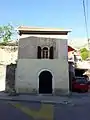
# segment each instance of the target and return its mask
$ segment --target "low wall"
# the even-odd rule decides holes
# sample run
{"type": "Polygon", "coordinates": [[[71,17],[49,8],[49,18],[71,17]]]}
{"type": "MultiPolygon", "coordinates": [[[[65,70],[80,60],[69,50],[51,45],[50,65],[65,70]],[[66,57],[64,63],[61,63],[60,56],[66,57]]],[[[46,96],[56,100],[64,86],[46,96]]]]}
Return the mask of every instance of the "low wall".
{"type": "Polygon", "coordinates": [[[0,46],[0,64],[7,65],[13,63],[15,63],[18,57],[18,46],[0,46]]]}
{"type": "Polygon", "coordinates": [[[0,91],[5,91],[5,83],[6,71],[6,66],[4,65],[0,65],[0,91]]]}
{"type": "Polygon", "coordinates": [[[15,73],[17,65],[15,64],[9,64],[11,65],[7,65],[6,68],[6,86],[5,84],[6,88],[5,86],[5,91],[8,92],[11,90],[9,89],[14,89],[15,87],[15,73]]]}

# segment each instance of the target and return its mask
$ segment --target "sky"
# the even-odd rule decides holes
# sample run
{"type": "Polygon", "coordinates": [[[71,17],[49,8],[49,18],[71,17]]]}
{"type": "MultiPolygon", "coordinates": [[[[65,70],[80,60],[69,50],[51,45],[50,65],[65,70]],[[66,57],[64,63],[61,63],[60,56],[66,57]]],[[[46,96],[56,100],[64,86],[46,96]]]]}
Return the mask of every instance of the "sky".
{"type": "MultiPolygon", "coordinates": [[[[77,41],[82,42],[86,37],[85,22],[84,17],[83,6],[82,2],[83,0],[1,0],[0,3],[0,25],[5,25],[9,23],[12,23],[14,26],[15,27],[23,25],[27,26],[36,27],[42,27],[59,28],[72,29],[72,31],[69,36],[72,41],[73,38],[73,40],[77,38],[76,42],[77,41]]],[[[88,21],[88,26],[90,26],[90,16],[89,11],[90,5],[90,1],[88,0],[88,21]]],[[[90,33],[90,32],[88,29],[89,33],[90,33]]],[[[86,2],[87,0],[85,0],[86,2]]]]}

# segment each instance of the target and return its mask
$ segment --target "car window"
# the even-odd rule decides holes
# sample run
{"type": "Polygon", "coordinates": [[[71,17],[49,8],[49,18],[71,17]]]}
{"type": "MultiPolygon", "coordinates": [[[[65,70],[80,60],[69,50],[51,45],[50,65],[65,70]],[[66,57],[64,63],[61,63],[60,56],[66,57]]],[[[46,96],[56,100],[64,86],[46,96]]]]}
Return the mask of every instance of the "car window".
{"type": "Polygon", "coordinates": [[[86,83],[88,81],[84,78],[76,78],[76,82],[81,83],[86,83]]]}

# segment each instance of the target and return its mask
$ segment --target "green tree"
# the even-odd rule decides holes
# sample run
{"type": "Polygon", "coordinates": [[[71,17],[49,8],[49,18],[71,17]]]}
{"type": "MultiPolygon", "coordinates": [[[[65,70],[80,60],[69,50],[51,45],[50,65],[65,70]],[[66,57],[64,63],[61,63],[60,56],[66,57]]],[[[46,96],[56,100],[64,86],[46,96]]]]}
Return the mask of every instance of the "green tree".
{"type": "Polygon", "coordinates": [[[0,26],[0,38],[4,44],[5,43],[7,43],[10,39],[11,41],[11,38],[14,33],[14,27],[12,25],[8,24],[9,25],[0,26]]]}
{"type": "Polygon", "coordinates": [[[89,52],[86,48],[82,48],[81,50],[80,48],[80,53],[83,60],[86,60],[89,56],[89,52]]]}

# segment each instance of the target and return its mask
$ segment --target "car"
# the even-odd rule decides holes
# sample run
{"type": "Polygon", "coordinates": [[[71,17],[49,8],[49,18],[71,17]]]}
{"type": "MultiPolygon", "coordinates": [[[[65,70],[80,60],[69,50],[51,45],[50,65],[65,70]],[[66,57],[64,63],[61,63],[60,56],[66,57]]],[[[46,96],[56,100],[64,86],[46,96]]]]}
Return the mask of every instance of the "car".
{"type": "Polygon", "coordinates": [[[88,83],[87,79],[84,78],[86,77],[75,77],[75,78],[72,82],[72,91],[75,92],[88,92],[89,86],[88,88],[88,83]]]}
{"type": "Polygon", "coordinates": [[[90,85],[90,81],[88,81],[88,85],[90,85]]]}
{"type": "Polygon", "coordinates": [[[88,80],[88,88],[90,91],[90,80],[88,80]]]}

